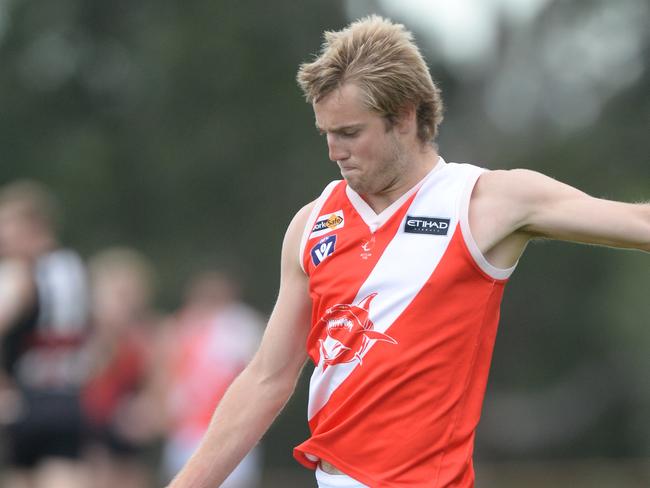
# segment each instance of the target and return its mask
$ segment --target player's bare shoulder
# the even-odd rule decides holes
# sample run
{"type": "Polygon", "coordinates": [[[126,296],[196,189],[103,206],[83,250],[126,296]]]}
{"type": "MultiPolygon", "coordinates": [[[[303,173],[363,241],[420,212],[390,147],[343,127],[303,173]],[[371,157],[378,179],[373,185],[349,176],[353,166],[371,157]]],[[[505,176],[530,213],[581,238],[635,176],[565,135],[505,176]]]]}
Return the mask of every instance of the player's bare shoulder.
{"type": "Polygon", "coordinates": [[[303,232],[316,202],[315,200],[303,206],[293,217],[288,227],[285,238],[285,246],[288,240],[292,241],[297,239],[297,245],[299,245],[303,232]]]}
{"type": "Polygon", "coordinates": [[[534,171],[525,169],[510,169],[508,170],[493,170],[485,171],[479,178],[475,188],[473,197],[485,198],[491,200],[504,200],[510,202],[523,200],[531,195],[531,191],[539,182],[544,176],[534,171]]]}
{"type": "Polygon", "coordinates": [[[304,229],[308,219],[316,203],[316,200],[313,200],[305,205],[297,212],[292,220],[291,225],[297,225],[300,229],[304,229]]]}
{"type": "Polygon", "coordinates": [[[568,195],[584,194],[576,189],[560,182],[544,174],[529,169],[513,169],[509,170],[498,170],[488,171],[481,175],[475,189],[476,194],[492,200],[500,200],[509,204],[517,204],[521,210],[529,212],[537,205],[546,201],[554,199],[559,196],[568,195]]]}
{"type": "Polygon", "coordinates": [[[526,209],[521,206],[529,195],[528,190],[529,183],[535,173],[529,170],[517,169],[510,170],[493,170],[484,172],[477,181],[472,194],[470,204],[470,220],[479,219],[483,221],[487,220],[491,222],[492,231],[502,237],[518,230],[524,222],[526,209]]]}
{"type": "Polygon", "coordinates": [[[527,187],[531,178],[535,178],[535,172],[521,169],[485,171],[478,179],[472,193],[469,210],[469,221],[472,234],[479,248],[491,264],[501,267],[507,267],[514,264],[532,236],[522,230],[527,218],[528,206],[524,203],[529,196],[527,187]]]}
{"type": "Polygon", "coordinates": [[[282,254],[283,256],[283,265],[294,264],[299,268],[299,255],[301,244],[307,223],[316,202],[312,201],[304,206],[295,214],[288,227],[284,237],[282,254]]]}

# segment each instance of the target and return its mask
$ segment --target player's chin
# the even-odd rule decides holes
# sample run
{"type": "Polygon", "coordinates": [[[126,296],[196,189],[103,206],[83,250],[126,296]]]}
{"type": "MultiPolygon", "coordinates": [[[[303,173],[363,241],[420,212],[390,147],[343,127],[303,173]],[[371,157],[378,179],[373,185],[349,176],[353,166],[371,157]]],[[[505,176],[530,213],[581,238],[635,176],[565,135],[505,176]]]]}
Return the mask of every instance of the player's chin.
{"type": "Polygon", "coordinates": [[[351,170],[349,171],[341,172],[342,177],[346,180],[347,184],[357,193],[367,193],[368,189],[368,186],[364,180],[360,176],[357,170],[351,170]]]}

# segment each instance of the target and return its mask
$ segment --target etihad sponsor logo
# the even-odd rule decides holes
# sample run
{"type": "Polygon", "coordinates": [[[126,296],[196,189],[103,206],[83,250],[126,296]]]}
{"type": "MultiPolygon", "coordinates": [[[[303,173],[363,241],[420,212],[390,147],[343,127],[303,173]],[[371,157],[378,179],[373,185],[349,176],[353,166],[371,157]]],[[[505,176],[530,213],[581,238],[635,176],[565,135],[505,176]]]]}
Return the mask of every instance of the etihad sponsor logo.
{"type": "Polygon", "coordinates": [[[318,217],[318,218],[311,232],[310,237],[311,238],[326,234],[336,229],[338,229],[344,226],[344,217],[342,209],[335,212],[318,217]]]}
{"type": "Polygon", "coordinates": [[[449,229],[450,219],[444,218],[427,217],[419,216],[408,216],[407,214],[404,227],[404,232],[409,233],[437,235],[447,235],[449,229]]]}
{"type": "Polygon", "coordinates": [[[331,235],[325,237],[318,242],[311,250],[311,255],[312,261],[316,267],[317,266],[335,251],[336,241],[337,238],[336,235],[331,235]]]}

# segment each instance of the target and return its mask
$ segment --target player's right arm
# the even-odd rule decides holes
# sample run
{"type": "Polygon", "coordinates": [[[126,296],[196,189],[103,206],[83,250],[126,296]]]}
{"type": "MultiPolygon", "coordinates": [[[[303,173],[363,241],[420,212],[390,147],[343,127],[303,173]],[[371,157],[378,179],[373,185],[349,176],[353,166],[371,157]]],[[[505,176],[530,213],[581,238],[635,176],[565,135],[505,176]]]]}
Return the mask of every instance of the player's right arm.
{"type": "Polygon", "coordinates": [[[245,455],[252,449],[269,427],[294,391],[296,383],[307,356],[305,345],[309,329],[311,303],[308,291],[308,281],[299,264],[299,250],[302,234],[313,204],[309,204],[298,212],[289,226],[283,242],[279,296],[270,318],[259,349],[247,368],[235,380],[222,399],[198,449],[172,482],[169,488],[214,488],[219,486],[245,455]]]}

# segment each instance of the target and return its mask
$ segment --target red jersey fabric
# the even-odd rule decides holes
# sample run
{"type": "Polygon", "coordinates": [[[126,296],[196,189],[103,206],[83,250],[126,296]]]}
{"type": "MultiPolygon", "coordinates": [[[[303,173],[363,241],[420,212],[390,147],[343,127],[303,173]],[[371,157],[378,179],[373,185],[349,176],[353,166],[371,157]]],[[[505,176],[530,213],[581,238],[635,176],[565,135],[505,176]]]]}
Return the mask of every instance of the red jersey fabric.
{"type": "Polygon", "coordinates": [[[100,426],[110,425],[123,402],[141,388],[146,372],[146,366],[147,346],[144,334],[130,330],[115,346],[110,358],[88,381],[83,389],[82,401],[87,418],[95,425],[100,426]]]}
{"type": "Polygon", "coordinates": [[[443,159],[424,180],[378,216],[344,181],[330,184],[314,207],[301,246],[301,264],[309,277],[313,324],[307,343],[308,353],[315,366],[311,381],[308,417],[312,436],[294,449],[294,457],[306,467],[315,468],[319,458],[327,461],[355,479],[374,488],[419,487],[473,487],[474,481],[472,458],[475,428],[478,424],[498,322],[500,304],[506,280],[514,269],[493,268],[482,256],[469,231],[468,210],[471,192],[483,169],[467,164],[446,164],[443,159]]]}

